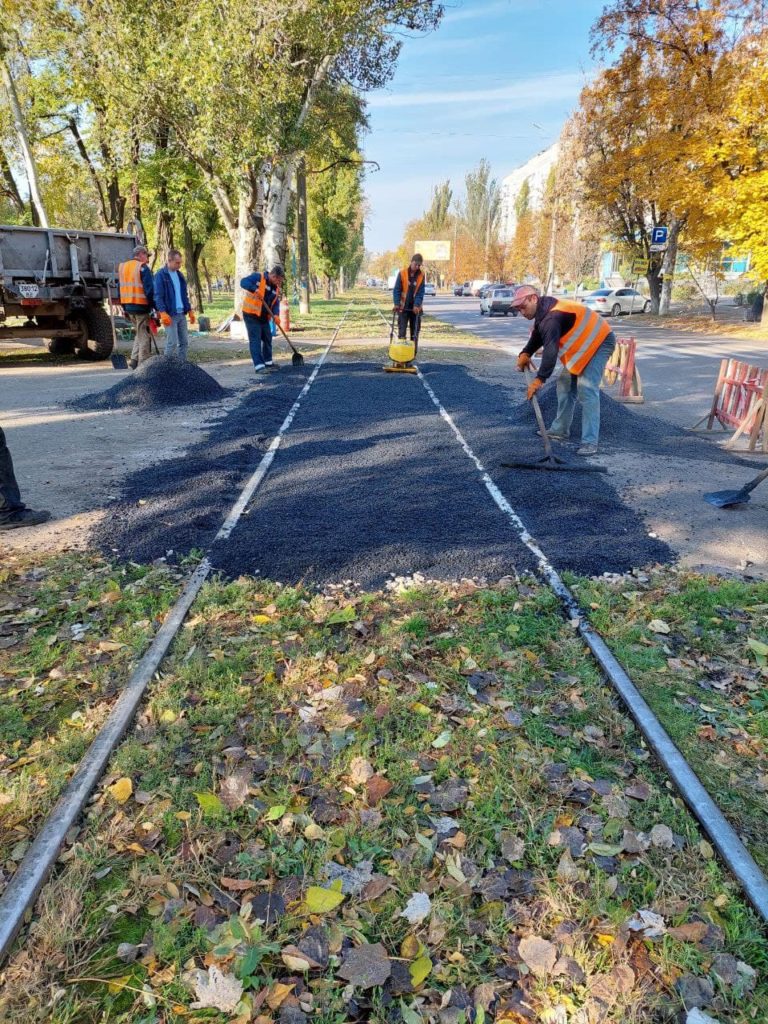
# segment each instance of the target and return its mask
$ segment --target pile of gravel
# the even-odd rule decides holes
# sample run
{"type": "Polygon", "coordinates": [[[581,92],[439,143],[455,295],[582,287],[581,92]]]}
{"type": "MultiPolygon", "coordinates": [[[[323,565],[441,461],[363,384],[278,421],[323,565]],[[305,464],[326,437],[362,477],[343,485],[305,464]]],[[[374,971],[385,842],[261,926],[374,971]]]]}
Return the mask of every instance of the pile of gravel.
{"type": "Polygon", "coordinates": [[[68,407],[83,411],[118,409],[143,411],[170,406],[183,405],[220,400],[228,393],[213,377],[193,363],[163,356],[155,356],[143,362],[134,372],[107,390],[83,396],[66,403],[68,407]]]}

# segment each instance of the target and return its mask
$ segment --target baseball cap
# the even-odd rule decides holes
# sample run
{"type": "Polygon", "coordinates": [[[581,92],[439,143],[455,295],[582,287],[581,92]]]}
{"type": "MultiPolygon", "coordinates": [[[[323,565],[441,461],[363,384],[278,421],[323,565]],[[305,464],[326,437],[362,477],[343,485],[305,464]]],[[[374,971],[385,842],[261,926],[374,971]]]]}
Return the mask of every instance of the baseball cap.
{"type": "Polygon", "coordinates": [[[510,304],[513,307],[519,307],[529,296],[538,296],[538,291],[533,287],[529,285],[521,285],[516,290],[510,304]]]}

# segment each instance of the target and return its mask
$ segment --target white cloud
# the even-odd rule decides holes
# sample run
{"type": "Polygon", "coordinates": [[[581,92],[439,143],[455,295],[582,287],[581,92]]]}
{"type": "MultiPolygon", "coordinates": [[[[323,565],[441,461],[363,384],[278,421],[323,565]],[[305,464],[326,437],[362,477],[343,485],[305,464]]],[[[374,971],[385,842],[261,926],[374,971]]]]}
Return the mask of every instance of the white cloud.
{"type": "Polygon", "coordinates": [[[447,12],[444,17],[442,24],[452,24],[467,20],[477,20],[496,14],[511,14],[514,10],[532,6],[532,0],[495,0],[491,2],[480,5],[469,3],[464,6],[452,9],[449,3],[446,7],[447,12]]]}
{"type": "Polygon", "coordinates": [[[496,87],[471,90],[429,91],[420,93],[416,91],[368,96],[367,101],[369,108],[384,108],[458,105],[467,108],[476,104],[502,103],[511,109],[574,98],[578,95],[586,80],[583,72],[563,72],[529,78],[496,87]]]}

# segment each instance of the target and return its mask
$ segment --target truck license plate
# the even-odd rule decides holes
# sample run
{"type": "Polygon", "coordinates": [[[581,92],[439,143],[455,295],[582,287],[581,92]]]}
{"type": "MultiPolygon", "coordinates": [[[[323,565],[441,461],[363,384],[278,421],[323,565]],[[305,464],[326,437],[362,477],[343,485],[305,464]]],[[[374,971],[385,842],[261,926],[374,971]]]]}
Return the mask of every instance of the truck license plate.
{"type": "Polygon", "coordinates": [[[19,292],[23,298],[34,298],[38,296],[39,292],[39,286],[35,283],[19,283],[19,292]]]}

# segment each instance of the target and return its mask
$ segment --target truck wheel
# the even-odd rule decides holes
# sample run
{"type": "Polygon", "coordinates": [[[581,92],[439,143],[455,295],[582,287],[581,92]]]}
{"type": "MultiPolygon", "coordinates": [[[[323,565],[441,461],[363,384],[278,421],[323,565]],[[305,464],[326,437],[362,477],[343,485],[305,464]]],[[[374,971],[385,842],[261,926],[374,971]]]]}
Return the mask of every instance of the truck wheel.
{"type": "Polygon", "coordinates": [[[77,344],[77,354],[80,358],[91,361],[95,361],[107,359],[113,351],[113,341],[112,330],[109,316],[101,306],[94,306],[87,309],[85,313],[86,340],[84,344],[77,344]]]}
{"type": "Polygon", "coordinates": [[[46,347],[49,353],[55,356],[70,355],[74,353],[74,340],[70,338],[50,338],[45,341],[46,347]]]}

